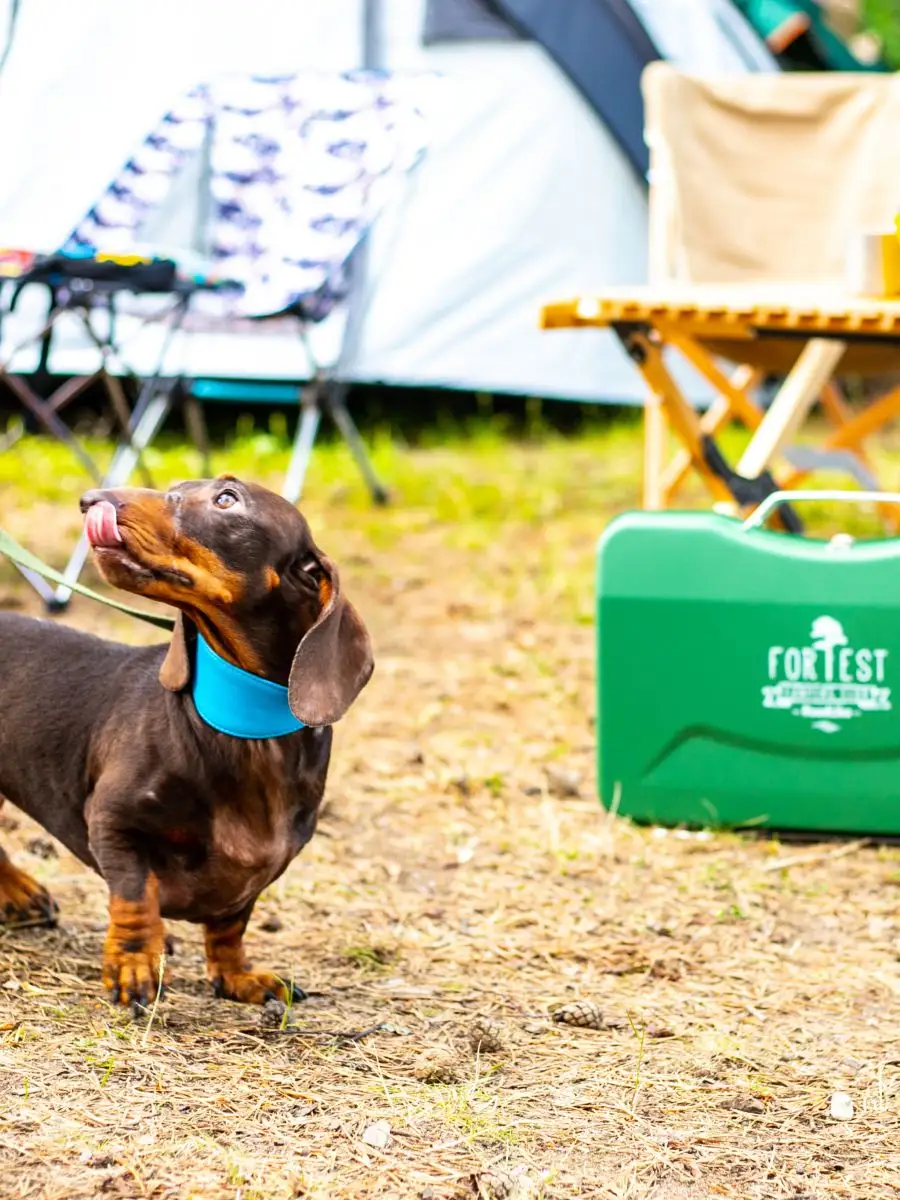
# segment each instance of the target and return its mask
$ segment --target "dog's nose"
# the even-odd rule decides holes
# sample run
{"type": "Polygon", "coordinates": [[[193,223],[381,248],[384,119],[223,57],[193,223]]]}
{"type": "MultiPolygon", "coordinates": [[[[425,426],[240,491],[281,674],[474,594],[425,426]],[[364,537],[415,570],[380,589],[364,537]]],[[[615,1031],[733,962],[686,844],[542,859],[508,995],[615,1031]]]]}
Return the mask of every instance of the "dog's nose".
{"type": "Polygon", "coordinates": [[[104,501],[112,503],[118,509],[119,503],[113,492],[105,490],[95,489],[83,494],[79,502],[81,514],[85,514],[93,506],[104,501]]]}

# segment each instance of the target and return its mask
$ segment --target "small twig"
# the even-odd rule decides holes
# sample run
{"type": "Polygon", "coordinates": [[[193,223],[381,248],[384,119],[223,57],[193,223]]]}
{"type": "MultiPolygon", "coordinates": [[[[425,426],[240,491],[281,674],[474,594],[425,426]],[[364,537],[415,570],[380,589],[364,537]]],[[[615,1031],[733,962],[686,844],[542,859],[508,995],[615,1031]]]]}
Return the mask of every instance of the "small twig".
{"type": "Polygon", "coordinates": [[[270,1030],[261,1031],[257,1029],[251,1030],[247,1029],[239,1032],[251,1032],[257,1035],[261,1033],[276,1034],[285,1034],[294,1036],[319,1038],[326,1039],[330,1038],[340,1042],[357,1042],[385,1028],[384,1022],[366,1029],[358,1031],[325,1030],[292,1026],[285,1028],[274,1028],[270,1030]]]}
{"type": "Polygon", "coordinates": [[[644,1053],[646,1026],[642,1024],[639,1033],[638,1031],[630,1012],[628,1012],[627,1018],[634,1035],[638,1040],[638,1050],[633,1092],[631,1104],[631,1111],[633,1116],[635,1110],[638,1093],[641,1085],[641,1071],[644,1053]]]}
{"type": "Polygon", "coordinates": [[[618,816],[621,801],[622,791],[621,781],[615,781],[612,800],[606,813],[605,824],[608,826],[612,824],[618,816]]]}
{"type": "Polygon", "coordinates": [[[292,971],[289,985],[286,986],[287,1001],[285,1007],[280,1026],[280,1030],[283,1031],[287,1028],[291,1020],[291,1016],[294,1003],[294,976],[292,971]]]}
{"type": "Polygon", "coordinates": [[[790,868],[795,866],[808,865],[822,861],[832,861],[850,854],[871,844],[871,839],[864,838],[827,850],[818,850],[778,859],[764,865],[762,869],[765,872],[772,872],[790,868]]]}
{"type": "Polygon", "coordinates": [[[7,426],[4,432],[0,437],[0,452],[8,450],[23,437],[26,431],[24,422],[19,419],[13,419],[7,426]]]}
{"type": "Polygon", "coordinates": [[[18,920],[6,926],[0,933],[4,939],[19,930],[24,929],[40,927],[46,928],[50,930],[59,928],[56,921],[43,917],[37,917],[32,919],[18,920]]]}
{"type": "Polygon", "coordinates": [[[378,1032],[384,1029],[384,1023],[379,1023],[371,1027],[360,1031],[334,1032],[329,1035],[340,1041],[358,1042],[373,1034],[378,1032]]]}
{"type": "Polygon", "coordinates": [[[163,990],[163,985],[166,957],[165,953],[160,955],[158,971],[158,986],[157,991],[142,1040],[141,1045],[142,1049],[146,1048],[157,1010],[163,990]]]}
{"type": "Polygon", "coordinates": [[[140,1191],[143,1196],[148,1196],[148,1191],[147,1186],[142,1174],[130,1158],[123,1155],[115,1160],[120,1165],[132,1176],[140,1191]]]}

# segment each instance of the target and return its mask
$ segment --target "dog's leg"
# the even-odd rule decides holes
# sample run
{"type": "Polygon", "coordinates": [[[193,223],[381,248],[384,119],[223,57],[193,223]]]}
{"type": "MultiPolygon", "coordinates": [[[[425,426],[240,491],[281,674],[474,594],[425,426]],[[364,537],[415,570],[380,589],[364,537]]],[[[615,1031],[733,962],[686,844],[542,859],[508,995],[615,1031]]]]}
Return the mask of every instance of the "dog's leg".
{"type": "Polygon", "coordinates": [[[207,976],[217,997],[246,1003],[263,1004],[269,999],[274,998],[289,1003],[305,1000],[307,995],[292,983],[271,972],[255,971],[246,959],[243,944],[243,937],[253,906],[252,902],[242,913],[235,917],[205,924],[205,940],[207,963],[207,976]]]}
{"type": "Polygon", "coordinates": [[[45,925],[52,926],[56,924],[58,912],[57,906],[47,891],[27,874],[14,866],[4,851],[0,847],[0,922],[8,924],[45,925]]]}

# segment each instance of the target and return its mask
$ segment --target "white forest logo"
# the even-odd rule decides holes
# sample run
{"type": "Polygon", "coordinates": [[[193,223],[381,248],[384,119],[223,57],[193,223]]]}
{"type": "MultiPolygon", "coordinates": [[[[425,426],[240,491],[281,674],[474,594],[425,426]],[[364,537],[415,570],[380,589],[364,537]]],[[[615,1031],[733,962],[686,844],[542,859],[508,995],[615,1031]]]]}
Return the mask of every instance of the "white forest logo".
{"type": "Polygon", "coordinates": [[[831,616],[822,615],[813,621],[809,636],[810,644],[803,646],[769,646],[767,658],[769,682],[762,690],[764,708],[791,711],[794,715],[811,720],[813,728],[829,734],[839,732],[842,722],[872,712],[891,711],[891,688],[884,686],[888,650],[881,648],[853,648],[840,622],[831,616]]]}

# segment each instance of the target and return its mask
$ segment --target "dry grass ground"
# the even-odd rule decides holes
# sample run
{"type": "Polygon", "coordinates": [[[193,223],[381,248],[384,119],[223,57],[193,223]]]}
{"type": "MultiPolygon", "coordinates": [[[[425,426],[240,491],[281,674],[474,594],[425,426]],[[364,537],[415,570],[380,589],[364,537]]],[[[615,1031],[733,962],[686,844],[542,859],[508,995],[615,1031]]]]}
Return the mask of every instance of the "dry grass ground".
{"type": "MultiPolygon", "coordinates": [[[[7,806],[2,838],[19,863],[52,889],[63,910],[60,929],[0,932],[0,1198],[28,1200],[188,1200],[323,1198],[601,1197],[618,1200],[877,1198],[900,1195],[900,855],[896,849],[843,843],[801,847],[723,835],[693,837],[636,828],[602,813],[594,788],[592,578],[594,541],[609,513],[635,502],[640,449],[632,429],[570,441],[518,447],[485,436],[466,444],[405,454],[380,446],[381,467],[397,486],[397,503],[384,513],[369,510],[339,450],[319,452],[305,508],[324,547],[337,558],[374,635],[378,665],[373,683],[337,734],[327,809],[315,841],[261,900],[248,937],[254,959],[295,975],[311,999],[273,1028],[255,1010],[212,1000],[204,990],[198,930],[174,925],[173,987],[150,1023],[135,1024],[104,1002],[97,969],[105,919],[103,885],[7,806]],[[578,1000],[599,1006],[600,1029],[555,1022],[554,1010],[578,1000]],[[849,1092],[856,1115],[844,1124],[828,1116],[832,1092],[849,1092]]],[[[83,483],[63,455],[35,441],[0,459],[3,525],[57,563],[79,524],[75,501],[83,483]]],[[[266,481],[283,462],[283,449],[266,437],[235,445],[216,462],[266,481]]],[[[78,600],[65,620],[127,639],[153,640],[154,632],[78,600]]],[[[38,609],[11,569],[0,564],[0,606],[38,609]]],[[[172,451],[154,462],[164,480],[196,473],[188,454],[172,451]]]]}

